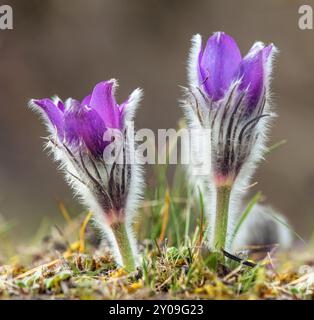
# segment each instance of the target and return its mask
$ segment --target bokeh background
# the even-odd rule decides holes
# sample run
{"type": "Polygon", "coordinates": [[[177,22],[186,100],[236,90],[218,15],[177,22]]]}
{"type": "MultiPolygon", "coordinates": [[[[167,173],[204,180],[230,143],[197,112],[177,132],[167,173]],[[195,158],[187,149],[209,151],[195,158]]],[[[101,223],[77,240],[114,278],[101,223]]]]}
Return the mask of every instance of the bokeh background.
{"type": "Polygon", "coordinates": [[[56,223],[62,219],[57,201],[63,201],[73,214],[82,209],[74,199],[55,163],[44,153],[42,148],[45,131],[37,116],[26,108],[27,101],[34,97],[45,97],[57,94],[63,98],[70,96],[81,98],[99,81],[114,77],[119,79],[120,87],[117,98],[121,101],[135,88],[139,86],[145,89],[145,99],[137,117],[137,126],[154,129],[175,127],[182,114],[177,102],[180,97],[180,85],[186,85],[186,60],[192,35],[198,32],[207,38],[213,31],[224,31],[231,34],[238,42],[244,55],[255,40],[275,43],[281,51],[277,60],[273,85],[274,99],[279,117],[273,126],[271,144],[286,138],[289,142],[277,150],[260,166],[254,180],[259,182],[253,191],[263,190],[267,200],[288,217],[297,232],[306,239],[312,234],[314,225],[314,60],[314,30],[299,30],[298,25],[298,7],[303,4],[310,4],[314,9],[314,1],[259,0],[197,0],[193,1],[173,0],[52,0],[4,1],[0,0],[0,4],[10,4],[14,13],[14,29],[0,32],[0,215],[15,222],[14,232],[21,237],[29,237],[38,227],[43,217],[49,217],[51,223],[56,223]]]}

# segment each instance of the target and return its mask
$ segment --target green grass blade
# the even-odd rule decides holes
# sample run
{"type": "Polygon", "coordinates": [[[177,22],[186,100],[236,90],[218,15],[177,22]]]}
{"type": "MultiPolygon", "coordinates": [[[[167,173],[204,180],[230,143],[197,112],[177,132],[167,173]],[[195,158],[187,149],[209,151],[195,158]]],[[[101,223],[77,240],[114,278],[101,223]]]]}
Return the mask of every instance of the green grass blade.
{"type": "Polygon", "coordinates": [[[200,212],[200,233],[199,238],[200,242],[199,244],[200,246],[202,241],[203,241],[204,223],[204,201],[202,191],[200,187],[198,187],[199,194],[200,212]]]}
{"type": "Polygon", "coordinates": [[[186,247],[188,244],[189,236],[190,224],[191,206],[192,208],[191,201],[191,194],[190,190],[188,190],[187,203],[185,209],[186,212],[185,217],[185,230],[184,243],[186,247]]]}
{"type": "Polygon", "coordinates": [[[306,242],[297,232],[293,230],[289,224],[281,220],[281,219],[274,215],[268,212],[266,213],[268,214],[275,220],[279,223],[286,227],[286,228],[300,240],[305,244],[307,244],[306,242]]]}
{"type": "Polygon", "coordinates": [[[287,140],[283,139],[285,140],[282,140],[276,143],[269,147],[265,153],[265,155],[268,155],[278,148],[287,143],[287,140]]]}
{"type": "Polygon", "coordinates": [[[232,242],[233,242],[241,226],[245,220],[248,216],[255,204],[260,200],[262,193],[260,192],[258,192],[251,200],[247,206],[240,220],[236,226],[235,230],[232,236],[232,242]]]}

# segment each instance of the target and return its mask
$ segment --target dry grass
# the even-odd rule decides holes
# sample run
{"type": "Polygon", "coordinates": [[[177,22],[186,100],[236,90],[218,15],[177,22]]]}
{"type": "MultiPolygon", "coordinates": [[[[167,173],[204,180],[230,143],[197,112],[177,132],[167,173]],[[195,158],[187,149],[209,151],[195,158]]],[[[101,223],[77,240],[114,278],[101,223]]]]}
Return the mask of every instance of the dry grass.
{"type": "MultiPolygon", "coordinates": [[[[105,244],[98,241],[96,232],[90,223],[91,213],[85,213],[73,218],[64,205],[60,203],[60,209],[65,221],[63,227],[53,226],[45,221],[29,244],[16,244],[12,236],[13,224],[0,219],[0,299],[185,299],[314,299],[314,259],[312,254],[314,243],[300,248],[294,248],[287,253],[276,252],[275,247],[261,248],[249,248],[250,255],[244,261],[238,256],[232,256],[226,259],[224,265],[217,264],[217,256],[207,251],[204,245],[206,225],[204,210],[204,200],[202,195],[196,195],[189,188],[182,170],[178,165],[171,185],[166,181],[167,166],[158,166],[155,177],[156,187],[147,188],[145,199],[152,199],[145,201],[140,209],[140,223],[135,223],[135,231],[140,242],[140,250],[144,259],[137,271],[128,275],[124,270],[117,268],[105,244]]],[[[255,203],[262,199],[259,192],[251,201],[243,215],[244,219],[255,203]]]]}
{"type": "Polygon", "coordinates": [[[187,245],[182,245],[178,248],[169,246],[160,238],[154,243],[147,240],[142,243],[141,248],[145,258],[140,268],[132,274],[128,274],[123,270],[116,267],[105,245],[95,242],[94,233],[89,225],[85,231],[88,217],[84,215],[73,220],[71,219],[63,229],[53,228],[51,234],[42,238],[40,242],[27,246],[19,246],[15,248],[16,255],[11,257],[9,263],[0,266],[0,299],[166,299],[170,298],[181,299],[314,299],[313,286],[314,273],[310,267],[314,264],[314,260],[305,249],[303,253],[269,254],[254,266],[247,266],[243,262],[237,262],[232,259],[228,259],[225,264],[218,267],[218,273],[212,270],[216,259],[202,246],[198,246],[199,238],[187,245]]]}

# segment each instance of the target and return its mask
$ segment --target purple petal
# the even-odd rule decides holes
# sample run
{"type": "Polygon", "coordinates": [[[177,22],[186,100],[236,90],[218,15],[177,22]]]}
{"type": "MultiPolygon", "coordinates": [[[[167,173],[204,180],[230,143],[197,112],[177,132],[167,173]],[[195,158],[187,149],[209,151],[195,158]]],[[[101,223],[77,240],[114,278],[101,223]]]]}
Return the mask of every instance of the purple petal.
{"type": "Polygon", "coordinates": [[[67,143],[75,147],[77,147],[82,140],[86,146],[95,157],[102,156],[103,151],[105,147],[105,143],[103,140],[103,136],[106,129],[105,125],[103,121],[95,110],[91,108],[85,106],[81,106],[79,102],[75,100],[71,100],[71,106],[65,114],[65,136],[67,143]]]}
{"type": "Polygon", "coordinates": [[[44,99],[33,100],[33,102],[45,112],[52,125],[57,129],[57,132],[60,139],[63,139],[63,126],[64,128],[63,113],[61,109],[63,104],[63,103],[60,104],[60,106],[58,102],[56,106],[52,99],[46,98],[44,99]]]}
{"type": "Polygon", "coordinates": [[[78,145],[80,141],[80,137],[78,133],[78,129],[77,120],[76,118],[79,113],[80,115],[81,106],[80,102],[74,99],[70,98],[66,100],[66,110],[64,114],[64,133],[66,142],[72,145],[78,146],[78,145]]]}
{"type": "Polygon", "coordinates": [[[121,124],[121,120],[120,113],[118,105],[115,100],[113,93],[114,81],[105,81],[100,83],[95,86],[91,96],[90,105],[94,110],[96,110],[99,115],[103,120],[107,128],[120,128],[121,124]]]}
{"type": "Polygon", "coordinates": [[[217,32],[208,39],[204,52],[199,54],[199,77],[201,82],[204,83],[204,87],[208,95],[215,101],[219,100],[224,96],[225,92],[229,87],[233,79],[233,77],[241,61],[241,53],[234,39],[228,35],[222,32],[217,32]]]}
{"type": "Polygon", "coordinates": [[[60,111],[64,112],[65,108],[64,103],[60,100],[58,100],[57,105],[57,106],[60,110],[60,111]]]}
{"type": "Polygon", "coordinates": [[[84,106],[90,106],[91,96],[91,94],[88,95],[82,100],[81,105],[84,106]]]}
{"type": "Polygon", "coordinates": [[[248,90],[247,96],[247,100],[248,110],[253,110],[258,103],[261,97],[262,92],[265,84],[265,73],[266,65],[271,53],[273,47],[272,45],[265,47],[258,43],[254,45],[246,56],[242,61],[239,67],[238,73],[237,77],[242,79],[239,88],[241,90],[248,90]]]}
{"type": "Polygon", "coordinates": [[[128,97],[125,101],[118,106],[120,114],[121,116],[123,113],[124,109],[127,105],[129,102],[130,97],[128,97]]]}

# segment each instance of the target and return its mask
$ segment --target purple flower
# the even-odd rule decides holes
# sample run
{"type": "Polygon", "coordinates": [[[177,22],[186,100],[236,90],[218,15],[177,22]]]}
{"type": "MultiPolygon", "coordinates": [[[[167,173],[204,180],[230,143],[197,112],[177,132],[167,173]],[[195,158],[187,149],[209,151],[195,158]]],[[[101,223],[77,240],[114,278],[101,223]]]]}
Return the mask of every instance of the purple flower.
{"type": "Polygon", "coordinates": [[[256,42],[243,59],[235,41],[232,37],[222,32],[217,32],[208,39],[205,48],[202,47],[202,40],[200,35],[195,35],[192,40],[192,47],[190,55],[188,72],[189,80],[189,87],[186,91],[186,99],[182,102],[190,127],[210,130],[210,137],[208,143],[211,159],[208,164],[210,175],[202,180],[207,184],[210,199],[209,218],[209,244],[218,251],[223,247],[230,248],[230,237],[236,214],[236,208],[233,204],[229,215],[229,203],[238,204],[239,194],[249,185],[249,181],[258,161],[262,159],[265,149],[269,120],[274,115],[271,111],[269,95],[270,88],[269,81],[272,68],[272,58],[277,49],[272,44],[267,46],[260,42],[256,42]]]}
{"type": "Polygon", "coordinates": [[[134,114],[142,95],[142,91],[137,88],[121,106],[116,101],[114,95],[117,85],[115,79],[98,83],[94,88],[91,94],[87,95],[81,102],[70,98],[63,103],[58,97],[31,100],[30,106],[42,115],[50,133],[47,146],[51,148],[56,160],[60,162],[65,172],[67,180],[89,209],[93,211],[95,220],[111,244],[118,264],[125,266],[128,271],[134,270],[135,266],[136,247],[132,231],[132,219],[135,212],[143,183],[141,173],[136,163],[130,161],[133,140],[128,135],[128,123],[133,120],[134,114]],[[106,146],[111,147],[112,143],[114,151],[111,159],[111,151],[106,153],[106,146]]]}
{"type": "Polygon", "coordinates": [[[42,109],[49,121],[51,126],[56,130],[59,140],[66,144],[72,149],[77,149],[80,145],[84,144],[94,157],[101,157],[108,142],[104,141],[103,137],[107,129],[123,129],[123,111],[126,103],[118,105],[114,96],[114,92],[116,85],[115,80],[101,82],[96,85],[91,94],[88,95],[80,102],[74,99],[68,99],[65,104],[61,101],[47,98],[36,100],[32,100],[32,104],[37,106],[42,109]]]}
{"type": "Polygon", "coordinates": [[[217,184],[232,183],[236,179],[245,163],[254,158],[253,162],[261,156],[267,121],[265,118],[271,115],[269,107],[269,80],[271,69],[272,56],[276,50],[273,45],[265,46],[260,42],[256,42],[243,59],[235,41],[232,37],[222,32],[217,32],[208,39],[205,49],[203,51],[201,37],[197,34],[193,39],[193,47],[191,52],[189,69],[190,89],[188,95],[191,99],[186,105],[192,105],[193,112],[188,114],[192,123],[196,121],[202,126],[211,129],[212,168],[217,184]]]}
{"type": "Polygon", "coordinates": [[[220,32],[218,32],[208,39],[205,49],[199,52],[199,78],[207,94],[211,97],[213,101],[218,101],[224,96],[225,92],[230,86],[241,61],[241,53],[235,41],[231,37],[220,32]]]}
{"type": "Polygon", "coordinates": [[[199,85],[205,92],[212,101],[216,102],[225,97],[233,83],[239,81],[238,91],[246,91],[246,101],[248,110],[252,111],[259,101],[266,83],[267,76],[267,65],[271,58],[271,54],[274,48],[272,44],[266,47],[262,43],[258,42],[254,44],[246,56],[242,59],[240,51],[234,39],[230,36],[222,32],[217,32],[208,39],[205,49],[199,51],[198,64],[198,71],[199,85]]]}

